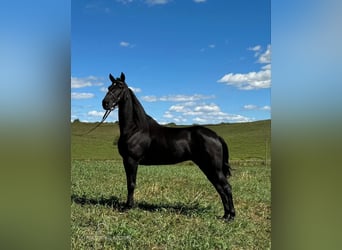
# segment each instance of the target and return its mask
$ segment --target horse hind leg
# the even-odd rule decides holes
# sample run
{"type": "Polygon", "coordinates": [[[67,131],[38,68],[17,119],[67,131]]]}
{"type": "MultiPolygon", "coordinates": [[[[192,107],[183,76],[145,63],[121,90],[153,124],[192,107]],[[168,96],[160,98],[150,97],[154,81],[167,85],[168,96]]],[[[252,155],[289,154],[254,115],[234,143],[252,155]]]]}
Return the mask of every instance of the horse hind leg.
{"type": "Polygon", "coordinates": [[[201,165],[199,165],[200,168],[204,173],[208,179],[212,184],[213,185],[220,196],[223,206],[224,210],[224,214],[223,219],[227,221],[231,221],[234,220],[235,214],[235,210],[233,202],[232,191],[231,186],[228,182],[222,170],[215,169],[215,167],[209,164],[204,166],[202,163],[201,165]]]}
{"type": "Polygon", "coordinates": [[[218,173],[214,178],[210,179],[211,182],[217,191],[221,198],[222,203],[224,208],[224,214],[223,219],[229,221],[234,220],[235,214],[235,207],[234,209],[232,194],[231,187],[227,180],[223,174],[224,173],[218,173]]]}
{"type": "Polygon", "coordinates": [[[224,219],[230,221],[230,220],[234,220],[235,216],[235,210],[233,202],[232,190],[231,186],[227,180],[225,178],[225,183],[223,185],[223,189],[226,196],[228,200],[228,211],[225,209],[224,219]]]}

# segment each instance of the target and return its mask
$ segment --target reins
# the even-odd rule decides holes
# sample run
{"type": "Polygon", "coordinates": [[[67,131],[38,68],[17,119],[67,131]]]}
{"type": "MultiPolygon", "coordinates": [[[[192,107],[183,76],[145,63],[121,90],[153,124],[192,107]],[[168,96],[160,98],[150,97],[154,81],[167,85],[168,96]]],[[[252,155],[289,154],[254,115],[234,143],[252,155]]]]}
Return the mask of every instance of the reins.
{"type": "Polygon", "coordinates": [[[104,115],[102,119],[96,126],[92,128],[88,131],[86,133],[80,134],[75,134],[78,136],[82,136],[86,135],[90,133],[100,126],[106,119],[108,117],[112,110],[107,110],[104,115]]]}

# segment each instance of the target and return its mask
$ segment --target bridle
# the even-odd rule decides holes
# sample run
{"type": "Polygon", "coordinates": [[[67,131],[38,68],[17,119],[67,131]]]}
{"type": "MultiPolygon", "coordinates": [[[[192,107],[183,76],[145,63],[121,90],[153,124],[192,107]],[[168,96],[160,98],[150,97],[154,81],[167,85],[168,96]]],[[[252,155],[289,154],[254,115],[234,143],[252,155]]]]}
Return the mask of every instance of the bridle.
{"type": "MultiPolygon", "coordinates": [[[[125,90],[123,89],[118,96],[114,96],[116,95],[110,90],[108,90],[107,94],[108,94],[115,100],[114,104],[110,109],[106,110],[104,116],[103,116],[101,121],[94,127],[90,129],[90,130],[85,133],[80,135],[81,136],[87,135],[88,134],[95,130],[98,127],[104,122],[111,112],[112,111],[117,107],[119,102],[124,94],[125,90]]],[[[124,86],[123,88],[125,88],[124,86]]]]}
{"type": "MultiPolygon", "coordinates": [[[[122,92],[121,90],[118,96],[117,96],[112,92],[114,91],[108,90],[107,94],[109,94],[112,98],[113,100],[117,100],[113,103],[115,104],[109,109],[110,112],[115,109],[118,105],[118,104],[123,96],[125,91],[125,86],[122,87],[122,92]]],[[[115,83],[118,84],[122,85],[125,83],[120,82],[119,83],[115,83]]],[[[108,111],[107,109],[106,113],[108,111]]]]}

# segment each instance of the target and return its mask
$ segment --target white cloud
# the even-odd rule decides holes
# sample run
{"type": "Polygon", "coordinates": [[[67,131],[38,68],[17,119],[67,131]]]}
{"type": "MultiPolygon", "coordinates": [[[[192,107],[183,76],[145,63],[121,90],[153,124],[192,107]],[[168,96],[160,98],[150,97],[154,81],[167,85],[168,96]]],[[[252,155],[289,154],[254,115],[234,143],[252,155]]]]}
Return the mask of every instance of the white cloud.
{"type": "Polygon", "coordinates": [[[174,122],[180,122],[191,121],[192,123],[207,124],[212,124],[226,122],[247,122],[253,120],[244,116],[222,112],[219,106],[213,103],[210,104],[193,102],[188,102],[172,105],[169,110],[164,113],[164,118],[170,119],[174,122]]]}
{"type": "Polygon", "coordinates": [[[154,95],[148,96],[144,96],[143,95],[142,100],[149,102],[165,101],[172,102],[182,102],[197,101],[199,100],[212,99],[216,97],[213,95],[206,96],[204,95],[199,94],[195,94],[193,95],[171,95],[159,97],[153,96],[154,95]]]}
{"type": "MultiPolygon", "coordinates": [[[[144,0],[144,4],[145,2],[146,4],[151,6],[156,5],[162,5],[170,3],[173,0],[144,0]]],[[[124,4],[129,4],[133,2],[133,0],[115,0],[118,2],[124,4]]],[[[208,0],[193,0],[193,2],[198,3],[203,3],[207,1],[208,0]]]]}
{"type": "Polygon", "coordinates": [[[89,116],[98,117],[103,117],[103,116],[105,112],[103,111],[97,111],[94,110],[90,111],[87,113],[89,116]]]}
{"type": "Polygon", "coordinates": [[[248,50],[253,51],[255,52],[254,56],[257,57],[260,55],[262,47],[260,46],[262,45],[257,45],[253,47],[249,47],[248,50]]]}
{"type": "Polygon", "coordinates": [[[260,45],[256,45],[256,46],[248,48],[248,50],[255,51],[256,52],[261,50],[261,46],[260,45]]]}
{"type": "Polygon", "coordinates": [[[95,0],[93,3],[89,3],[85,5],[85,9],[88,11],[94,12],[93,11],[102,13],[106,13],[107,14],[111,12],[111,9],[105,6],[105,4],[104,4],[99,1],[95,2],[95,0]]]}
{"type": "Polygon", "coordinates": [[[152,96],[145,96],[141,97],[141,99],[147,102],[154,102],[158,101],[158,98],[156,96],[150,95],[152,96]]]}
{"type": "Polygon", "coordinates": [[[262,107],[260,107],[256,105],[248,104],[249,105],[244,105],[243,109],[244,108],[246,110],[255,110],[270,111],[271,109],[271,107],[267,105],[262,107]]]}
{"type": "Polygon", "coordinates": [[[237,74],[231,73],[224,75],[220,80],[219,78],[218,82],[234,86],[242,90],[253,90],[257,89],[270,88],[271,86],[271,70],[266,69],[268,70],[261,70],[258,72],[251,72],[244,74],[237,73],[237,74]]]}
{"type": "Polygon", "coordinates": [[[271,63],[271,45],[269,45],[268,44],[267,49],[264,53],[262,53],[258,59],[258,62],[263,64],[267,64],[271,63]]]}
{"type": "Polygon", "coordinates": [[[203,52],[207,51],[208,48],[211,49],[215,49],[216,47],[216,45],[214,44],[209,44],[207,47],[207,48],[202,48],[201,47],[200,52],[203,52]]]}
{"type": "Polygon", "coordinates": [[[197,112],[219,112],[220,110],[220,109],[217,105],[213,104],[208,104],[210,105],[203,105],[195,107],[194,111],[195,110],[197,112]]]}
{"type": "Polygon", "coordinates": [[[244,109],[249,110],[254,110],[258,108],[256,105],[252,105],[251,104],[247,105],[244,105],[244,109]]]}
{"type": "Polygon", "coordinates": [[[258,57],[257,63],[265,64],[267,65],[262,66],[260,71],[256,72],[255,71],[246,73],[245,74],[241,73],[228,73],[218,80],[218,82],[223,83],[229,85],[235,86],[239,89],[244,90],[253,90],[266,88],[270,88],[271,86],[271,45],[267,45],[267,50],[261,54],[261,47],[262,46],[258,45],[247,49],[256,52],[254,56],[258,57]]]}
{"type": "Polygon", "coordinates": [[[264,66],[261,68],[264,70],[271,70],[271,64],[268,64],[264,66]]]}
{"type": "Polygon", "coordinates": [[[175,117],[169,112],[171,111],[166,111],[163,116],[165,118],[167,118],[170,119],[175,117]]]}
{"type": "Polygon", "coordinates": [[[137,45],[134,44],[130,44],[132,43],[125,41],[121,41],[119,44],[119,46],[126,48],[133,48],[137,45]]]}
{"type": "Polygon", "coordinates": [[[173,121],[176,123],[184,123],[188,121],[187,119],[181,116],[180,116],[173,118],[173,121]]]}
{"type": "Polygon", "coordinates": [[[102,78],[97,77],[93,76],[90,76],[81,78],[77,77],[71,77],[71,88],[81,88],[95,86],[99,86],[103,85],[102,78]]]}
{"type": "Polygon", "coordinates": [[[186,102],[202,100],[215,98],[215,96],[213,95],[208,96],[197,94],[193,94],[195,95],[172,95],[164,96],[158,99],[161,101],[179,102],[186,102]]]}
{"type": "Polygon", "coordinates": [[[125,41],[122,41],[118,44],[122,47],[129,47],[130,45],[130,43],[125,41]]]}
{"type": "MultiPolygon", "coordinates": [[[[129,86],[130,89],[135,93],[140,93],[142,90],[139,88],[129,86]]],[[[108,92],[108,88],[106,87],[102,87],[101,86],[100,91],[106,93],[108,92]]]]}
{"type": "Polygon", "coordinates": [[[146,0],[146,3],[149,5],[161,5],[166,4],[170,2],[170,0],[146,0]]]}
{"type": "Polygon", "coordinates": [[[74,115],[71,115],[71,120],[72,122],[77,119],[78,119],[78,116],[74,115]]]}
{"type": "Polygon", "coordinates": [[[197,123],[202,124],[207,123],[207,120],[203,118],[197,117],[193,119],[194,123],[197,123]]]}
{"type": "Polygon", "coordinates": [[[262,48],[261,45],[257,45],[253,47],[249,47],[248,50],[253,51],[255,52],[254,56],[259,58],[258,59],[257,62],[263,64],[267,64],[271,63],[271,45],[268,45],[266,51],[262,52],[262,48]]]}
{"type": "Polygon", "coordinates": [[[71,94],[71,98],[74,99],[89,99],[94,97],[96,96],[92,93],[84,93],[72,92],[71,94]]]}
{"type": "Polygon", "coordinates": [[[106,93],[108,90],[108,88],[106,87],[102,87],[101,86],[100,91],[106,93]]]}
{"type": "Polygon", "coordinates": [[[133,2],[133,0],[115,0],[118,2],[124,4],[128,4],[133,2]]]}
{"type": "Polygon", "coordinates": [[[163,118],[167,119],[167,122],[161,120],[161,123],[175,122],[176,123],[191,123],[206,124],[228,122],[246,122],[254,120],[240,115],[230,114],[221,111],[220,107],[214,103],[202,103],[201,101],[215,98],[215,95],[204,95],[196,94],[194,95],[171,95],[159,97],[155,96],[146,96],[142,97],[143,100],[149,102],[165,101],[174,102],[178,102],[175,104],[170,106],[168,110],[163,114],[163,118]]]}
{"type": "Polygon", "coordinates": [[[129,86],[130,89],[135,93],[140,93],[142,90],[139,88],[131,87],[129,86]]]}

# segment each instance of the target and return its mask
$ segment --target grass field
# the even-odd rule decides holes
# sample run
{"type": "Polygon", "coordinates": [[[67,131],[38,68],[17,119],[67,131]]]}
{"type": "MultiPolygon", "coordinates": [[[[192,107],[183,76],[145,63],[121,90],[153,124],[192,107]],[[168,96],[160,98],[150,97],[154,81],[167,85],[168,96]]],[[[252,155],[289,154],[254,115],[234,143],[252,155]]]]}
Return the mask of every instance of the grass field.
{"type": "Polygon", "coordinates": [[[81,137],[75,135],[86,131],[95,124],[72,123],[72,150],[71,225],[72,249],[271,249],[271,235],[271,170],[269,162],[270,152],[270,121],[238,124],[224,124],[210,127],[219,133],[229,144],[234,171],[230,181],[232,186],[237,215],[235,221],[231,223],[226,223],[219,218],[223,215],[223,209],[219,196],[201,171],[194,165],[187,162],[171,166],[140,166],[138,170],[137,185],[135,195],[136,207],[128,211],[123,211],[123,206],[126,199],[126,183],[124,170],[114,142],[118,134],[117,124],[105,124],[91,134],[81,137]]]}

